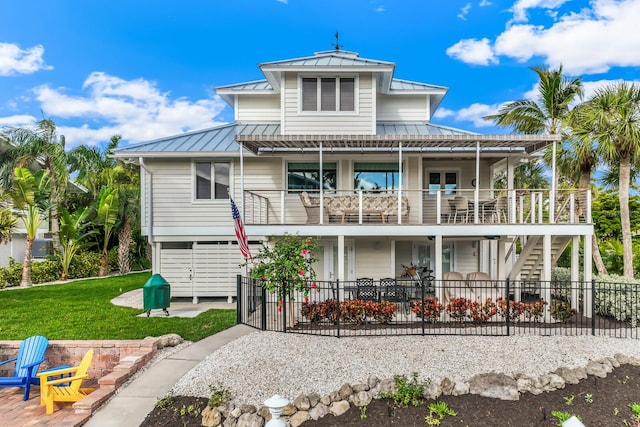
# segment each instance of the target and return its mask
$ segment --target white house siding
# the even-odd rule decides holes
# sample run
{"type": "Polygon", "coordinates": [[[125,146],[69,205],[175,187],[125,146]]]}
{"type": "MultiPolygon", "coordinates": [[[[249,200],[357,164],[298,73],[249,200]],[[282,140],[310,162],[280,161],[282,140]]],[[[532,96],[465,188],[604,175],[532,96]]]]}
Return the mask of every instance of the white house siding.
{"type": "Polygon", "coordinates": [[[237,120],[240,122],[256,122],[260,123],[269,122],[280,122],[281,118],[280,101],[280,94],[270,95],[242,95],[238,97],[237,120]]]}
{"type": "Polygon", "coordinates": [[[376,110],[378,121],[394,121],[423,122],[429,120],[428,99],[427,95],[396,95],[378,94],[376,110]]]}
{"type": "Polygon", "coordinates": [[[384,277],[393,277],[392,271],[391,250],[391,241],[384,237],[372,238],[359,239],[355,241],[355,274],[356,278],[361,277],[368,277],[377,280],[384,277]]]}
{"type": "Polygon", "coordinates": [[[471,272],[475,272],[479,271],[479,259],[478,254],[480,249],[477,241],[459,240],[454,243],[454,262],[453,269],[465,275],[471,272]]]}
{"type": "MultiPolygon", "coordinates": [[[[436,196],[428,193],[428,177],[430,172],[459,172],[458,190],[456,194],[464,196],[471,200],[474,198],[474,188],[471,183],[475,178],[475,171],[476,165],[475,160],[454,159],[450,160],[442,159],[431,159],[423,161],[423,187],[425,191],[423,194],[423,220],[427,223],[433,223],[436,219],[436,196]]],[[[491,162],[489,159],[481,160],[480,165],[479,177],[480,181],[478,187],[480,190],[479,199],[484,200],[491,199],[492,195],[490,190],[491,168],[490,169],[491,162]]],[[[442,192],[441,208],[444,215],[448,214],[449,210],[449,205],[448,200],[454,197],[454,195],[447,195],[442,192]]],[[[446,222],[446,217],[442,219],[446,222]]]]}
{"type": "Polygon", "coordinates": [[[9,260],[11,256],[16,262],[23,262],[26,246],[26,235],[13,234],[11,241],[6,243],[0,244],[0,267],[5,267],[9,265],[9,260]]]}
{"type": "Polygon", "coordinates": [[[360,74],[357,90],[359,91],[356,113],[307,113],[301,114],[299,106],[300,98],[298,88],[298,78],[296,73],[286,73],[284,87],[285,92],[284,101],[284,119],[282,125],[283,133],[296,135],[305,134],[372,134],[375,128],[374,105],[374,95],[373,80],[370,73],[360,74]]]}

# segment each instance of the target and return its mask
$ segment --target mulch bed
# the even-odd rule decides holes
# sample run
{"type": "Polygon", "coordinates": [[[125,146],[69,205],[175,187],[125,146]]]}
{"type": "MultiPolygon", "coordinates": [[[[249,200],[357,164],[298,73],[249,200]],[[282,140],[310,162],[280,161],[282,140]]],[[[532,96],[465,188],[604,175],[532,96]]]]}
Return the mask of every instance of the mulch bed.
{"type": "MultiPolygon", "coordinates": [[[[441,421],[440,426],[476,427],[491,426],[558,426],[558,419],[551,415],[552,411],[564,412],[579,416],[586,426],[640,426],[640,421],[636,417],[628,405],[640,402],[640,366],[623,365],[617,368],[604,379],[591,376],[575,385],[567,385],[564,389],[538,395],[522,394],[519,401],[504,401],[467,394],[462,396],[443,396],[439,400],[444,402],[458,414],[454,417],[449,415],[441,421]]],[[[370,427],[397,426],[407,427],[426,426],[425,418],[428,414],[427,406],[429,402],[417,407],[394,407],[391,401],[385,399],[373,400],[366,410],[366,417],[362,417],[360,409],[352,407],[348,412],[339,417],[329,415],[319,420],[305,422],[304,427],[328,427],[347,426],[370,427]]],[[[195,410],[199,412],[207,405],[207,399],[184,396],[175,396],[172,402],[163,409],[157,405],[140,427],[171,426],[201,426],[201,415],[195,415],[195,410]]]]}

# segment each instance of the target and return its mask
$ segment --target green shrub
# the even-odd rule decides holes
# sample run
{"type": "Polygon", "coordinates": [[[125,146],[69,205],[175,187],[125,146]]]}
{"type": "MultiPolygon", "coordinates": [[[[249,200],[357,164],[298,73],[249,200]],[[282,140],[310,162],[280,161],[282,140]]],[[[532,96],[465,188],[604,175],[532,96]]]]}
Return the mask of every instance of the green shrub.
{"type": "Polygon", "coordinates": [[[100,266],[101,254],[97,252],[90,252],[86,251],[84,252],[78,252],[71,262],[69,269],[69,278],[80,278],[97,276],[100,266]]]}
{"type": "Polygon", "coordinates": [[[62,272],[61,263],[56,259],[44,259],[46,260],[32,262],[31,267],[31,278],[33,283],[37,284],[60,280],[62,272]]]}
{"type": "Polygon", "coordinates": [[[594,300],[595,310],[597,314],[614,317],[617,321],[630,322],[632,327],[636,328],[640,315],[640,286],[638,286],[638,280],[612,276],[601,276],[595,284],[594,300]]]}

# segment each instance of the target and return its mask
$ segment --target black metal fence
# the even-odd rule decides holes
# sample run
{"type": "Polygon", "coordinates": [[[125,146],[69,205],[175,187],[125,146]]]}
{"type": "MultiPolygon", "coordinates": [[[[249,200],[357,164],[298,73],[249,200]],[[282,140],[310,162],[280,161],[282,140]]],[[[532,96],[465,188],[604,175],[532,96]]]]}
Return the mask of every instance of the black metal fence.
{"type": "Polygon", "coordinates": [[[281,295],[270,293],[261,285],[261,281],[238,275],[237,280],[238,309],[237,322],[263,330],[339,337],[346,336],[451,335],[475,335],[498,336],[521,335],[593,335],[617,337],[638,338],[640,315],[640,285],[621,283],[555,281],[434,280],[422,286],[411,280],[392,279],[347,281],[318,281],[306,283],[304,291],[281,295]]]}

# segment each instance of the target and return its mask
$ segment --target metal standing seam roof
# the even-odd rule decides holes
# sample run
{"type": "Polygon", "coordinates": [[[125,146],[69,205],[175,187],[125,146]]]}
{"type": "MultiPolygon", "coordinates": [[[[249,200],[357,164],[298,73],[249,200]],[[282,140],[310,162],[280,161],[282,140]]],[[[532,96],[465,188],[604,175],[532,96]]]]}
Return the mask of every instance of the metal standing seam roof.
{"type": "MultiPolygon", "coordinates": [[[[241,92],[245,91],[249,92],[256,91],[264,91],[266,92],[273,91],[273,88],[269,82],[265,78],[265,80],[254,81],[215,87],[215,91],[224,91],[241,92]]],[[[428,91],[437,90],[448,91],[447,87],[423,83],[393,78],[391,82],[391,91],[428,91]]]]}
{"type": "Polygon", "coordinates": [[[391,91],[418,90],[431,90],[446,91],[449,89],[443,86],[428,84],[406,80],[399,79],[393,78],[391,82],[391,91]]]}
{"type": "Polygon", "coordinates": [[[324,66],[331,67],[337,66],[344,67],[395,67],[395,63],[391,62],[362,58],[359,57],[357,53],[339,50],[318,52],[311,56],[268,62],[259,64],[259,68],[267,68],[288,67],[292,68],[299,67],[320,67],[324,66]]]}
{"type": "Polygon", "coordinates": [[[281,126],[275,123],[235,123],[154,140],[119,149],[114,152],[114,157],[174,157],[204,155],[218,153],[239,153],[239,142],[254,153],[299,150],[299,149],[316,150],[322,141],[323,147],[347,151],[391,149],[396,148],[400,140],[403,144],[403,149],[422,151],[456,148],[475,149],[478,142],[485,148],[494,148],[521,151],[529,153],[540,149],[554,141],[558,141],[560,137],[541,135],[480,135],[462,130],[429,123],[400,123],[386,122],[377,124],[377,135],[281,135],[281,126]]]}

